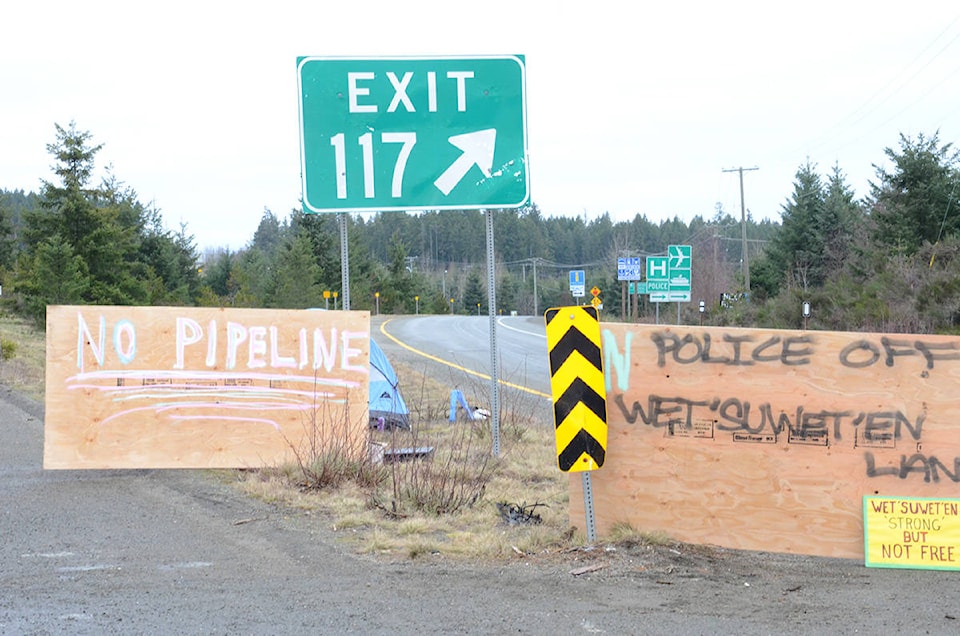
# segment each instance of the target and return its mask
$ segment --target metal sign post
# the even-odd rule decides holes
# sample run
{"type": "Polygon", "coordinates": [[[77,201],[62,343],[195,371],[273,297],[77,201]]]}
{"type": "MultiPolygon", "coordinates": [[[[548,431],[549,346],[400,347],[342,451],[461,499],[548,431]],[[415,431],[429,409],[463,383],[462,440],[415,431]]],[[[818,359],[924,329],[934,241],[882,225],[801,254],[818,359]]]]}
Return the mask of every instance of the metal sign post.
{"type": "Polygon", "coordinates": [[[488,310],[490,337],[491,391],[491,417],[492,453],[494,457],[500,457],[500,425],[498,351],[496,343],[496,299],[493,216],[493,210],[486,210],[486,233],[488,289],[488,310]]]}
{"type": "Polygon", "coordinates": [[[594,502],[592,488],[591,472],[586,471],[581,473],[582,477],[582,487],[584,499],[585,520],[588,544],[594,544],[597,538],[594,502]]]}
{"type": "Polygon", "coordinates": [[[339,213],[338,217],[340,233],[342,290],[343,294],[342,305],[344,311],[350,311],[350,288],[349,265],[348,233],[347,228],[349,219],[346,213],[339,213]]]}

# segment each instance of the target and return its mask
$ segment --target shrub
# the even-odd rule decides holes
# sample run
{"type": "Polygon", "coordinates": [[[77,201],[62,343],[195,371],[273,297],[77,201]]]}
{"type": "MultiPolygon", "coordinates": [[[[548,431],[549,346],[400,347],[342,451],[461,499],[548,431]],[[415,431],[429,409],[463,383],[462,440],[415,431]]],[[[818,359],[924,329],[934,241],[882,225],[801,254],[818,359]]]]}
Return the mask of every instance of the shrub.
{"type": "Polygon", "coordinates": [[[434,452],[428,457],[403,461],[394,461],[387,465],[388,477],[385,481],[390,492],[373,491],[372,504],[392,517],[401,518],[416,512],[434,515],[452,514],[473,506],[482,499],[493,472],[489,450],[484,444],[482,449],[473,443],[474,435],[470,426],[453,425],[447,428],[446,434],[431,439],[415,434],[411,435],[412,447],[420,448],[433,446],[434,452]]]}
{"type": "Polygon", "coordinates": [[[362,486],[375,486],[385,478],[384,467],[373,463],[368,452],[369,441],[366,435],[355,435],[356,428],[347,420],[347,412],[330,409],[324,402],[309,413],[304,422],[304,435],[299,445],[287,440],[295,460],[295,467],[288,467],[284,471],[292,482],[302,489],[313,490],[337,487],[351,480],[362,486]]]}

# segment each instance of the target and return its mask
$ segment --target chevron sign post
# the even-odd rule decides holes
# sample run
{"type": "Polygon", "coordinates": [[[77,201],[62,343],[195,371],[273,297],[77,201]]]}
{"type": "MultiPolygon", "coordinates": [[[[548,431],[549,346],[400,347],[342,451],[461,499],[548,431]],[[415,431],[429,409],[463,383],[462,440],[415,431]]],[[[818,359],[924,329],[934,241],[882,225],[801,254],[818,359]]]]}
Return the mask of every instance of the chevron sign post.
{"type": "Polygon", "coordinates": [[[605,399],[605,384],[602,366],[602,354],[598,310],[593,306],[574,306],[548,309],[545,313],[546,331],[551,373],[551,386],[554,404],[556,441],[559,469],[565,472],[581,472],[588,543],[593,544],[597,538],[592,489],[591,471],[602,466],[606,452],[607,434],[605,399]]]}
{"type": "Polygon", "coordinates": [[[600,329],[597,309],[591,306],[574,306],[548,309],[545,314],[547,342],[550,360],[552,394],[554,402],[556,439],[559,469],[565,472],[591,471],[602,466],[606,450],[607,434],[604,378],[602,364],[600,329]]]}

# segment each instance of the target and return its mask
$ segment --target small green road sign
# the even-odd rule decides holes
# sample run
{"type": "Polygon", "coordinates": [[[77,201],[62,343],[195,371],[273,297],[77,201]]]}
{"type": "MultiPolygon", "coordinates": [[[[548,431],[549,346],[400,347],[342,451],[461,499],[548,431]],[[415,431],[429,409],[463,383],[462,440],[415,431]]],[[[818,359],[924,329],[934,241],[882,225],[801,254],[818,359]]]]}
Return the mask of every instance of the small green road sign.
{"type": "Polygon", "coordinates": [[[670,290],[677,292],[689,292],[691,289],[691,246],[687,245],[670,245],[668,248],[668,253],[670,281],[670,290]]]}
{"type": "Polygon", "coordinates": [[[372,210],[515,208],[529,203],[524,56],[443,57],[351,58],[304,57],[298,59],[298,80],[300,92],[300,134],[304,211],[329,212],[372,210]]]}
{"type": "Polygon", "coordinates": [[[651,283],[669,283],[669,257],[651,256],[646,258],[646,277],[649,290],[651,283]]]}
{"type": "Polygon", "coordinates": [[[665,291],[669,291],[670,287],[668,281],[662,280],[648,280],[645,293],[649,293],[665,291]]]}
{"type": "Polygon", "coordinates": [[[689,302],[691,295],[691,274],[692,254],[691,245],[668,245],[667,256],[646,257],[646,292],[650,295],[650,302],[689,302]]]}

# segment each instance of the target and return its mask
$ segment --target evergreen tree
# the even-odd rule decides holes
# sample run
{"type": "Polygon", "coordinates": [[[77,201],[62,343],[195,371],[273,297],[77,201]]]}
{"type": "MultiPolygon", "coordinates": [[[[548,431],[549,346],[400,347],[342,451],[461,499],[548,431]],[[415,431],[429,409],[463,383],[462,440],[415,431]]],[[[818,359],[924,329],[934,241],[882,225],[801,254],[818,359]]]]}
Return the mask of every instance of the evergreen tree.
{"type": "Polygon", "coordinates": [[[426,305],[424,301],[425,296],[421,296],[421,313],[427,313],[440,315],[450,313],[451,309],[451,304],[448,297],[444,297],[441,289],[436,289],[426,296],[426,305]]]}
{"type": "MultiPolygon", "coordinates": [[[[545,221],[540,210],[536,204],[532,203],[520,211],[520,224],[519,229],[525,248],[517,255],[522,258],[529,258],[547,255],[547,243],[543,231],[545,221]]],[[[518,260],[512,258],[502,260],[518,260]]]]}
{"type": "Polygon", "coordinates": [[[851,255],[854,245],[854,238],[863,221],[861,206],[855,201],[853,192],[846,183],[839,165],[835,165],[827,181],[820,218],[817,222],[817,228],[822,237],[823,252],[822,257],[823,274],[822,281],[842,271],[851,255]]]}
{"type": "Polygon", "coordinates": [[[45,310],[47,305],[79,304],[91,283],[83,260],[73,253],[72,246],[56,233],[39,244],[28,267],[24,268],[30,274],[22,282],[19,289],[25,296],[25,312],[40,325],[45,322],[45,310]]]}
{"type": "Polygon", "coordinates": [[[68,129],[55,125],[57,142],[48,145],[47,149],[56,161],[54,172],[61,180],[59,185],[43,180],[40,196],[40,209],[27,217],[26,238],[32,249],[46,238],[58,234],[81,258],[88,247],[89,238],[101,225],[96,213],[96,193],[88,188],[94,167],[95,157],[103,145],[89,146],[90,133],[77,130],[72,121],[68,129]]]}
{"type": "MultiPolygon", "coordinates": [[[[348,215],[343,218],[347,224],[351,309],[373,309],[374,303],[374,293],[381,290],[384,278],[383,264],[374,259],[369,241],[369,224],[364,223],[362,218],[353,218],[348,215]]],[[[337,262],[339,269],[340,265],[339,258],[337,262]]],[[[338,272],[337,280],[341,279],[338,272]]]]}
{"type": "Polygon", "coordinates": [[[319,269],[319,280],[324,289],[328,290],[339,289],[339,282],[341,276],[340,261],[339,229],[336,215],[328,214],[306,214],[298,210],[293,210],[290,217],[290,233],[295,236],[302,233],[309,237],[312,245],[312,251],[319,269]]]}
{"type": "Polygon", "coordinates": [[[380,291],[381,311],[389,313],[405,313],[408,307],[413,304],[413,273],[407,270],[407,251],[406,246],[400,236],[399,232],[394,232],[389,247],[390,261],[387,280],[380,291]]]}
{"type": "Polygon", "coordinates": [[[675,216],[672,220],[662,222],[659,227],[659,236],[656,251],[665,253],[669,245],[674,244],[685,244],[690,235],[688,226],[682,220],[675,216]]]}
{"type": "MultiPolygon", "coordinates": [[[[142,206],[133,190],[123,185],[109,171],[99,188],[91,185],[96,156],[103,145],[92,145],[90,132],[79,131],[72,122],[67,129],[56,124],[56,141],[47,146],[55,160],[54,171],[59,183],[43,181],[37,209],[24,214],[23,250],[27,258],[24,263],[31,263],[48,237],[57,236],[81,262],[86,282],[78,302],[104,304],[195,303],[199,290],[195,248],[184,227],[177,236],[163,230],[158,211],[142,206]]],[[[32,289],[33,272],[21,268],[17,281],[22,292],[32,289]]]]}
{"type": "Polygon", "coordinates": [[[148,289],[128,300],[133,303],[188,305],[196,303],[200,286],[198,267],[199,258],[192,235],[188,233],[186,225],[181,223],[179,232],[175,233],[165,228],[160,212],[156,207],[143,205],[138,199],[135,191],[120,182],[110,173],[96,193],[99,213],[109,221],[108,227],[113,236],[105,239],[100,245],[109,249],[112,261],[101,268],[105,271],[100,277],[109,282],[113,276],[117,285],[130,285],[133,278],[148,289]],[[119,277],[115,272],[123,272],[119,277]]]}
{"type": "Polygon", "coordinates": [[[782,206],[782,228],[767,247],[764,259],[759,259],[751,268],[752,287],[756,287],[756,291],[770,297],[775,296],[786,282],[805,288],[822,285],[824,273],[824,236],[819,225],[824,217],[824,188],[813,164],[808,161],[795,173],[794,191],[790,200],[782,206]],[[758,274],[754,280],[754,270],[758,274]]]}
{"type": "Polygon", "coordinates": [[[652,223],[644,216],[637,214],[629,224],[630,228],[629,234],[631,242],[630,248],[636,252],[652,254],[660,251],[659,230],[657,226],[652,223]]]}
{"type": "Polygon", "coordinates": [[[311,241],[305,233],[301,233],[281,249],[276,260],[275,284],[268,300],[268,306],[280,308],[301,309],[319,306],[322,300],[322,290],[317,281],[319,269],[314,259],[311,241]]]}
{"type": "Polygon", "coordinates": [[[229,248],[209,256],[203,267],[203,284],[207,287],[217,296],[223,300],[223,304],[232,305],[232,297],[236,290],[232,287],[235,282],[232,276],[234,265],[234,257],[229,248]]]}
{"type": "Polygon", "coordinates": [[[251,246],[260,250],[267,256],[272,259],[281,246],[281,230],[280,223],[276,216],[269,209],[265,208],[259,225],[254,234],[251,242],[251,246]]]}
{"type": "Polygon", "coordinates": [[[520,292],[520,288],[519,283],[515,277],[508,274],[500,276],[497,286],[497,295],[498,313],[508,314],[511,310],[517,310],[519,302],[517,297],[520,292]]]}
{"type": "Polygon", "coordinates": [[[486,305],[486,296],[479,268],[475,267],[470,269],[467,276],[466,283],[463,295],[464,308],[467,313],[476,313],[479,303],[481,312],[486,305]]]}
{"type": "Polygon", "coordinates": [[[181,224],[180,230],[173,238],[170,276],[165,279],[168,304],[190,305],[195,303],[199,295],[201,283],[198,263],[199,259],[193,235],[188,233],[186,225],[181,224]]]}
{"type": "Polygon", "coordinates": [[[11,266],[15,256],[15,236],[12,222],[13,214],[12,206],[8,200],[8,196],[4,193],[0,192],[0,269],[5,269],[11,266]]]}
{"type": "Polygon", "coordinates": [[[894,167],[891,171],[875,165],[878,183],[871,183],[871,196],[868,204],[873,225],[872,239],[877,246],[890,248],[907,255],[915,253],[924,242],[934,243],[943,238],[957,234],[960,229],[960,171],[960,154],[948,143],[940,145],[938,133],[928,139],[921,133],[915,140],[901,134],[899,152],[887,147],[884,152],[894,167]]]}
{"type": "Polygon", "coordinates": [[[274,279],[272,275],[272,265],[263,251],[255,247],[251,247],[241,252],[231,273],[232,286],[236,291],[232,301],[234,305],[240,307],[265,307],[273,291],[274,279]]]}
{"type": "Polygon", "coordinates": [[[24,248],[25,243],[23,234],[27,215],[39,207],[39,197],[34,192],[26,193],[22,190],[14,191],[0,191],[0,207],[6,210],[7,218],[11,226],[13,248],[15,255],[24,248]]]}

